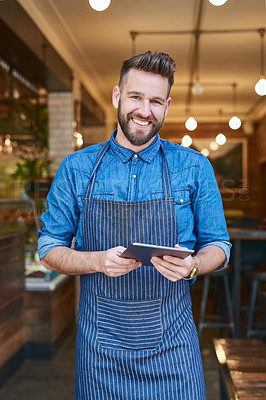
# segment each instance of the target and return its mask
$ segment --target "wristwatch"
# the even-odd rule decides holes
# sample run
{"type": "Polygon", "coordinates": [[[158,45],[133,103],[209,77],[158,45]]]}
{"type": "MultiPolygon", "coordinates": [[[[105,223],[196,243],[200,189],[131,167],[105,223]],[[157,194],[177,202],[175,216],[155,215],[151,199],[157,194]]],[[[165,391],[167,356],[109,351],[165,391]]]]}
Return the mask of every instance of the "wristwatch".
{"type": "Polygon", "coordinates": [[[194,256],[192,256],[192,258],[194,262],[194,266],[190,274],[186,278],[182,278],[186,280],[191,280],[196,278],[198,274],[199,270],[198,263],[198,259],[194,256]]]}

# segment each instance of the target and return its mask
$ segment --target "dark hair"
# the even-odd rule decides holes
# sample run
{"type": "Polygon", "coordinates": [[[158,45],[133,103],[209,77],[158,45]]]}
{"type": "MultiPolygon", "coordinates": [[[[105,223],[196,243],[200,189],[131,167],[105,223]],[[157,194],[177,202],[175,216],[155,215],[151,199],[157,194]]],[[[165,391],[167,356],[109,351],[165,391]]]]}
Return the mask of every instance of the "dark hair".
{"type": "Polygon", "coordinates": [[[147,72],[151,72],[162,76],[168,78],[168,96],[174,81],[174,74],[176,66],[175,61],[167,54],[160,52],[154,52],[148,51],[145,53],[137,55],[125,60],[120,71],[120,77],[119,86],[123,86],[123,80],[126,74],[132,69],[136,69],[147,72]]]}

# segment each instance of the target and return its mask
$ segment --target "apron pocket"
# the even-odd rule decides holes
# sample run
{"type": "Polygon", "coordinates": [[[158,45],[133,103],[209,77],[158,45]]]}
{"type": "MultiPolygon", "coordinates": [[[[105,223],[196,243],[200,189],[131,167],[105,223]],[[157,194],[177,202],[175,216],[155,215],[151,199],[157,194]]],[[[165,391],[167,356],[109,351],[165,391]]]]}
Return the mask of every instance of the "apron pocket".
{"type": "Polygon", "coordinates": [[[133,351],[144,350],[154,350],[160,342],[162,337],[161,314],[160,308],[161,304],[160,299],[134,301],[128,300],[119,300],[101,297],[97,297],[97,338],[102,347],[117,350],[129,350],[133,351]]]}

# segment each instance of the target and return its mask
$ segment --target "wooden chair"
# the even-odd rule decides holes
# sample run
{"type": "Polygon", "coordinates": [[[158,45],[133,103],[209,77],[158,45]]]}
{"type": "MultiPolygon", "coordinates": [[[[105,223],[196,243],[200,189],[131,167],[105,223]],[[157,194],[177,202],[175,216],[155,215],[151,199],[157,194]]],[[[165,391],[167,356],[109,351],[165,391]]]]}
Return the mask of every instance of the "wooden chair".
{"type": "MultiPolygon", "coordinates": [[[[199,321],[198,326],[198,330],[199,340],[201,341],[204,328],[229,328],[231,331],[231,335],[234,339],[235,335],[235,325],[233,315],[233,310],[230,292],[229,285],[229,279],[230,269],[228,265],[226,268],[220,271],[210,273],[205,275],[203,279],[202,299],[201,300],[199,321]],[[221,312],[218,314],[206,315],[206,309],[208,298],[210,286],[214,280],[214,279],[219,280],[222,287],[223,292],[223,296],[220,300],[220,308],[225,305],[227,309],[227,317],[221,312]]],[[[217,300],[216,296],[218,292],[214,293],[214,299],[217,304],[217,300]]]]}
{"type": "Polygon", "coordinates": [[[266,263],[259,268],[253,270],[248,273],[248,277],[251,281],[251,290],[249,307],[248,312],[248,319],[246,333],[247,338],[254,336],[266,336],[265,311],[264,307],[263,292],[262,288],[263,282],[266,282],[266,263]],[[258,307],[261,312],[261,323],[259,324],[255,322],[255,314],[258,307]],[[260,300],[258,305],[257,298],[260,300]],[[261,329],[255,329],[259,327],[261,329]]]}

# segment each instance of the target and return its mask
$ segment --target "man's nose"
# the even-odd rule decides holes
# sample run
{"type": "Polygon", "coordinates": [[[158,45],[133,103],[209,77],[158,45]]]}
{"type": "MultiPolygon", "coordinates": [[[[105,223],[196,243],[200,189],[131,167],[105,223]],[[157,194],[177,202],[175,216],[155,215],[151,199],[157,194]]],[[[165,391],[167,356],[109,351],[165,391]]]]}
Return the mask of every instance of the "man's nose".
{"type": "Polygon", "coordinates": [[[151,114],[150,103],[149,99],[142,99],[139,109],[140,115],[145,118],[149,117],[151,114]]]}

